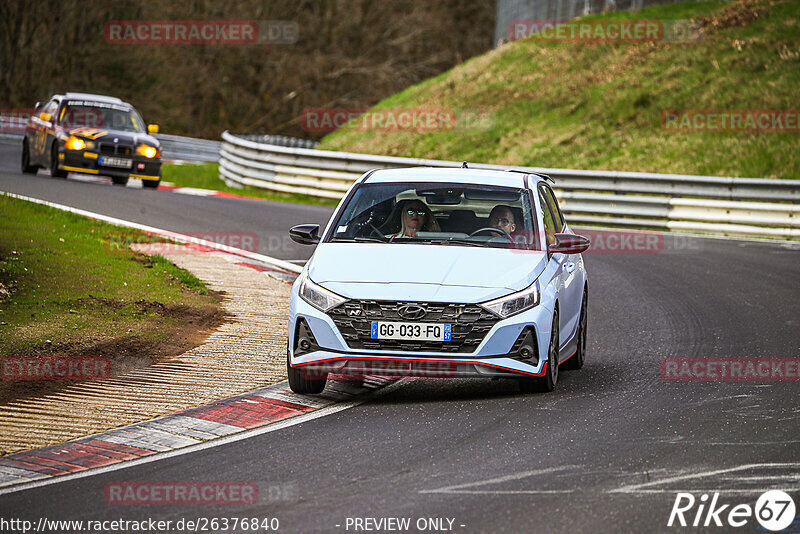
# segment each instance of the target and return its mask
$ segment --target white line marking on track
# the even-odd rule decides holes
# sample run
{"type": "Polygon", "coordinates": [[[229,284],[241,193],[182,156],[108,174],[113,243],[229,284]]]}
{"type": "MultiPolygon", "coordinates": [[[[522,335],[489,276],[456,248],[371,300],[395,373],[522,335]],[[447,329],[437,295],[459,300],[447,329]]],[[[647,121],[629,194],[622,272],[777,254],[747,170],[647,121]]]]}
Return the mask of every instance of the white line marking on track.
{"type": "MultiPolygon", "coordinates": [[[[750,464],[729,468],[675,476],[645,483],[629,485],[609,491],[609,493],[658,493],[669,492],[674,493],[680,490],[670,489],[659,489],[653,490],[644,488],[689,480],[695,480],[700,478],[713,477],[728,473],[732,473],[757,468],[796,468],[800,467],[800,463],[764,463],[760,464],[750,464]]],[[[762,492],[767,490],[745,489],[732,489],[730,490],[717,490],[721,492],[736,493],[741,493],[761,491],[762,492]]]]}
{"type": "Polygon", "coordinates": [[[422,493],[446,493],[449,495],[562,495],[568,493],[575,493],[575,490],[457,490],[453,491],[435,491],[419,492],[422,493]]]}
{"type": "MultiPolygon", "coordinates": [[[[750,494],[759,495],[772,490],[778,490],[787,493],[792,493],[797,491],[796,487],[771,487],[752,488],[746,489],[702,488],[686,489],[688,488],[668,489],[648,489],[633,491],[626,491],[625,494],[674,494],[681,493],[704,494],[716,493],[725,494],[750,494]]],[[[608,493],[613,493],[618,492],[617,490],[613,490],[608,493]]]]}
{"type": "Polygon", "coordinates": [[[745,481],[756,481],[783,480],[787,480],[791,481],[800,479],[800,473],[795,473],[797,474],[785,475],[759,476],[744,476],[740,477],[734,476],[727,476],[719,477],[720,480],[745,481]]]}
{"type": "Polygon", "coordinates": [[[213,190],[203,189],[188,187],[178,187],[180,188],[173,189],[172,192],[175,193],[191,195],[196,196],[203,196],[203,197],[215,195],[219,191],[213,190]]]}
{"type": "Polygon", "coordinates": [[[574,490],[469,490],[465,490],[465,488],[495,484],[522,479],[533,476],[561,471],[579,467],[580,466],[567,465],[528,471],[512,474],[490,479],[456,485],[430,490],[422,490],[418,493],[469,493],[473,494],[486,493],[500,493],[504,494],[523,493],[570,493],[574,490]]]}
{"type": "Polygon", "coordinates": [[[293,273],[300,273],[302,269],[291,263],[276,258],[201,239],[195,237],[108,216],[43,200],[7,192],[0,192],[3,195],[47,206],[88,217],[118,226],[133,228],[172,239],[178,242],[187,243],[193,243],[262,262],[293,273]]]}

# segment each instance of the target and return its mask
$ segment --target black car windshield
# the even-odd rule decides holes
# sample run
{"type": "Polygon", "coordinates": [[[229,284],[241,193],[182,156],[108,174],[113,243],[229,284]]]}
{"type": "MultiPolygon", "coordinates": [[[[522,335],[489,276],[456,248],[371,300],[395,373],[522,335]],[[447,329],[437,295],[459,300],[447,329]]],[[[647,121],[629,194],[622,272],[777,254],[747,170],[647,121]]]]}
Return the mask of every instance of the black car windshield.
{"type": "Polygon", "coordinates": [[[480,184],[414,182],[416,183],[378,183],[361,185],[347,202],[325,240],[331,242],[378,242],[390,244],[411,243],[434,245],[470,246],[541,250],[528,195],[524,189],[480,184]]]}
{"type": "Polygon", "coordinates": [[[67,128],[88,127],[139,133],[144,133],[144,123],[137,113],[130,108],[124,106],[101,103],[91,103],[87,102],[79,105],[70,103],[63,107],[59,115],[59,124],[67,128]]]}

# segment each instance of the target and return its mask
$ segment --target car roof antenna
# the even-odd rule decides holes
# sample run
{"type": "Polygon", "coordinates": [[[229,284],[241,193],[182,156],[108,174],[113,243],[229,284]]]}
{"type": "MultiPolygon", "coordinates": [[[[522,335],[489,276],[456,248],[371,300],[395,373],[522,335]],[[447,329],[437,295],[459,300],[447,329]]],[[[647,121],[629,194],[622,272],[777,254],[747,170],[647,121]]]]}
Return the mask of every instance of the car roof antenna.
{"type": "Polygon", "coordinates": [[[461,168],[468,168],[468,166],[466,161],[465,160],[462,164],[461,168]]]}

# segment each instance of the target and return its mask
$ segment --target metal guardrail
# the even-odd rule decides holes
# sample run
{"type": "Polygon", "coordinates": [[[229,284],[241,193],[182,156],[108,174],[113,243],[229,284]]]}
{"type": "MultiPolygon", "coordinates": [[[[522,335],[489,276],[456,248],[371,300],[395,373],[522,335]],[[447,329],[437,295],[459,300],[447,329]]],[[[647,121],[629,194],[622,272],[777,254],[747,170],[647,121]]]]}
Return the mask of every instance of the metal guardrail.
{"type": "MultiPolygon", "coordinates": [[[[571,223],[581,225],[659,229],[725,235],[800,239],[800,180],[717,177],[609,171],[585,171],[514,166],[515,169],[548,174],[556,180],[556,193],[571,223]]],[[[420,166],[441,167],[460,167],[462,162],[370,155],[280,146],[259,141],[257,136],[238,136],[226,131],[222,135],[220,158],[220,176],[229,186],[243,186],[336,199],[341,198],[356,178],[370,169],[420,166]]],[[[470,163],[470,168],[498,170],[507,170],[509,166],[470,163]]]]}
{"type": "Polygon", "coordinates": [[[316,148],[319,144],[317,141],[287,136],[268,134],[238,134],[237,137],[260,143],[268,144],[272,145],[299,148],[316,148]]]}
{"type": "Polygon", "coordinates": [[[221,143],[218,141],[187,137],[164,134],[155,134],[154,136],[161,142],[162,154],[162,159],[167,160],[176,160],[190,162],[218,162],[221,147],[221,143]]]}
{"type": "MultiPolygon", "coordinates": [[[[217,162],[219,159],[221,145],[220,141],[202,139],[187,137],[164,134],[155,134],[155,137],[161,142],[162,150],[162,159],[168,161],[205,162],[217,162]]],[[[0,141],[21,142],[23,134],[14,132],[0,132],[0,141]]]]}
{"type": "Polygon", "coordinates": [[[0,132],[0,140],[5,141],[21,141],[23,137],[21,133],[4,132],[0,132]]]}

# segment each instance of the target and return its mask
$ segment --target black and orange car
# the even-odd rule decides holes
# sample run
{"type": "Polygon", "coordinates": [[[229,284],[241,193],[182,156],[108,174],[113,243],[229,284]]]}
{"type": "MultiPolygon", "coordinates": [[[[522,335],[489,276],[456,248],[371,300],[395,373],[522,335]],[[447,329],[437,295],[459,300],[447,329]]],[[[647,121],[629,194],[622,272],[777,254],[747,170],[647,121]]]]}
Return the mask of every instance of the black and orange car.
{"type": "Polygon", "coordinates": [[[114,184],[125,185],[130,177],[141,179],[144,186],[156,188],[160,182],[161,164],[160,142],[150,134],[159,132],[156,124],[147,125],[133,106],[115,97],[80,93],[67,93],[52,96],[48,101],[37,103],[36,110],[28,122],[23,140],[21,167],[24,173],[35,174],[39,168],[48,168],[54,177],[64,177],[70,172],[109,176],[114,184]]]}

